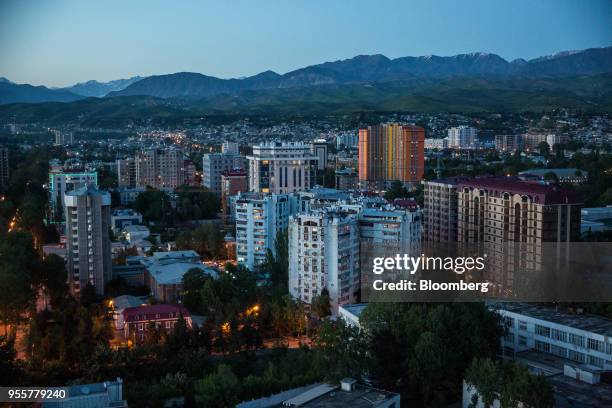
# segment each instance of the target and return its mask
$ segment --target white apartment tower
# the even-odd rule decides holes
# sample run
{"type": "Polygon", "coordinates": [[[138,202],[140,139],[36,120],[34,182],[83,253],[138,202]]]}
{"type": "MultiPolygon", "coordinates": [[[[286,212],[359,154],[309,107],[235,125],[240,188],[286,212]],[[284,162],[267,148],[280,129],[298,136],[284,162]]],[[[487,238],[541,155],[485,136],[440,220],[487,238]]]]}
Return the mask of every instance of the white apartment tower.
{"type": "Polygon", "coordinates": [[[202,178],[202,185],[210,191],[220,196],[222,191],[221,177],[224,172],[236,169],[246,169],[246,161],[245,157],[234,153],[211,153],[203,155],[202,178]]]}
{"type": "Polygon", "coordinates": [[[467,126],[459,126],[448,129],[448,147],[453,148],[465,149],[476,148],[477,129],[467,126]]]}
{"type": "Polygon", "coordinates": [[[101,297],[104,293],[104,286],[111,278],[111,244],[109,236],[110,222],[110,208],[111,200],[108,192],[98,190],[92,186],[85,186],[65,193],[64,198],[66,221],[67,249],[67,266],[71,291],[76,294],[89,282],[95,287],[96,293],[101,297]]]}
{"type": "Polygon", "coordinates": [[[278,142],[266,142],[253,146],[253,154],[247,157],[249,164],[249,190],[257,192],[267,192],[277,194],[290,193],[308,189],[316,184],[316,173],[318,158],[312,154],[309,145],[299,142],[282,143],[278,142]]]}
{"type": "Polygon", "coordinates": [[[320,295],[324,288],[329,292],[333,315],[337,315],[339,306],[357,301],[360,288],[360,249],[359,224],[357,215],[333,207],[292,216],[289,221],[289,291],[291,295],[307,304],[311,304],[315,296],[320,295]]]}
{"type": "Polygon", "coordinates": [[[287,228],[289,217],[297,211],[297,198],[287,194],[268,194],[251,192],[238,194],[235,200],[236,240],[236,251],[237,261],[252,270],[265,262],[267,251],[271,249],[273,256],[275,253],[275,244],[277,232],[287,228]]]}

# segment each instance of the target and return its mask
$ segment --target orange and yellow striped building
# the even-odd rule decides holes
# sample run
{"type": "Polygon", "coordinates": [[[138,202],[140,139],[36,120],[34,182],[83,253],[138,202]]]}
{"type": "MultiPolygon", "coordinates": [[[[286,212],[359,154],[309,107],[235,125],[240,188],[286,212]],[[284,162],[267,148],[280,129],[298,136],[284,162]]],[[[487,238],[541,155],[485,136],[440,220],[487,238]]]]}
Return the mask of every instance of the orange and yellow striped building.
{"type": "Polygon", "coordinates": [[[423,128],[411,125],[386,124],[373,126],[359,130],[359,157],[358,168],[360,185],[364,188],[385,188],[391,181],[398,180],[406,185],[415,184],[422,179],[424,171],[424,142],[425,136],[423,128]]]}

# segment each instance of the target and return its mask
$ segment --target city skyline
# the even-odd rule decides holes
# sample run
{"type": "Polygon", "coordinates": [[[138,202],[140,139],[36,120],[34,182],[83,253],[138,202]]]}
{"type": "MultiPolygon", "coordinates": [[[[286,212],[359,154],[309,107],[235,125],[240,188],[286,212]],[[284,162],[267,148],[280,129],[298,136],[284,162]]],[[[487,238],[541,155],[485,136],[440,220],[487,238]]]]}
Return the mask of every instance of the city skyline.
{"type": "Polygon", "coordinates": [[[60,87],[90,80],[107,81],[139,75],[146,76],[188,71],[224,78],[248,76],[267,70],[284,73],[310,65],[362,55],[383,54],[390,58],[430,55],[446,56],[474,52],[494,53],[508,60],[519,58],[530,59],[563,51],[608,46],[612,41],[612,29],[608,23],[612,9],[609,2],[601,1],[586,4],[571,2],[506,3],[488,2],[470,2],[459,7],[449,2],[433,5],[423,2],[387,2],[384,7],[372,10],[367,3],[357,2],[351,7],[301,3],[289,5],[267,2],[254,9],[240,2],[231,5],[182,3],[169,10],[161,4],[131,2],[126,4],[85,4],[68,1],[44,3],[9,1],[0,6],[0,47],[5,57],[0,64],[0,74],[15,82],[60,87]],[[366,14],[371,25],[359,23],[366,14]],[[468,24],[475,18],[480,24],[468,24]],[[379,31],[368,27],[383,27],[379,31]]]}

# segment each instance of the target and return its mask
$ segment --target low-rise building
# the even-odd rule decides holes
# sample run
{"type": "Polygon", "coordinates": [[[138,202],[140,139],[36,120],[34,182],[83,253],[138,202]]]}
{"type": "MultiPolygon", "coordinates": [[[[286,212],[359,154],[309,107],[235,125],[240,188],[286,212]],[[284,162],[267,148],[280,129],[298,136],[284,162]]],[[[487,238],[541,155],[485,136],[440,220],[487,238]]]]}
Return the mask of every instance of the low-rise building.
{"type": "Polygon", "coordinates": [[[554,174],[558,181],[564,183],[580,184],[586,182],[588,176],[587,172],[576,168],[553,168],[549,169],[545,168],[539,169],[532,169],[521,172],[518,175],[521,180],[528,181],[537,181],[544,180],[549,173],[554,174]]]}
{"type": "Polygon", "coordinates": [[[142,214],[134,210],[130,209],[117,209],[112,212],[111,217],[111,228],[114,234],[116,235],[122,231],[126,226],[134,225],[138,225],[142,223],[142,214]]]}
{"type": "Polygon", "coordinates": [[[128,225],[123,228],[122,233],[123,238],[131,245],[133,245],[138,241],[144,240],[150,237],[150,230],[146,226],[140,225],[128,225]]]}
{"type": "Polygon", "coordinates": [[[42,402],[41,406],[45,408],[128,408],[128,403],[123,398],[123,382],[121,378],[118,378],[114,381],[107,381],[100,383],[74,385],[66,387],[67,397],[62,399],[42,402]]]}
{"type": "Polygon", "coordinates": [[[348,407],[355,408],[400,408],[400,394],[394,393],[364,385],[351,378],[343,378],[339,384],[317,383],[289,390],[267,397],[238,404],[235,408],[279,408],[283,407],[324,408],[348,407]]]}
{"type": "Polygon", "coordinates": [[[181,317],[184,319],[188,327],[192,326],[190,315],[186,308],[182,305],[160,304],[152,305],[132,307],[124,309],[122,313],[124,323],[123,327],[125,339],[137,342],[143,341],[146,333],[152,325],[168,332],[172,330],[181,317]]]}

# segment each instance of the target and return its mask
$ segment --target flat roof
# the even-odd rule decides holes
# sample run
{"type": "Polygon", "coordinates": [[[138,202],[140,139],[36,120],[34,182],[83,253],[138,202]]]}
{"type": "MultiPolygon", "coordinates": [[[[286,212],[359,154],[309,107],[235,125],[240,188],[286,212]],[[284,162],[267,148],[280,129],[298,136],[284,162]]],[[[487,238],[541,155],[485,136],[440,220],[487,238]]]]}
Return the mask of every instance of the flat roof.
{"type": "Polygon", "coordinates": [[[604,317],[590,314],[573,314],[565,311],[522,303],[503,302],[493,304],[494,309],[499,309],[527,316],[536,319],[550,322],[569,327],[610,337],[612,334],[612,320],[604,317]]]}
{"type": "Polygon", "coordinates": [[[191,269],[199,269],[214,278],[217,278],[217,273],[212,269],[198,263],[177,262],[175,263],[165,264],[161,265],[157,264],[148,265],[147,268],[150,274],[158,284],[163,284],[167,285],[176,284],[181,284],[182,282],[183,275],[191,269]]]}
{"type": "MultiPolygon", "coordinates": [[[[398,396],[398,394],[374,388],[367,387],[362,385],[356,385],[354,390],[349,392],[341,390],[341,388],[335,387],[331,390],[302,404],[293,406],[307,407],[328,408],[343,408],[347,407],[354,408],[369,408],[376,407],[398,396]]],[[[285,400],[285,405],[289,402],[285,400]]]]}
{"type": "Polygon", "coordinates": [[[341,305],[340,307],[349,313],[359,318],[360,315],[365,309],[368,305],[368,303],[357,303],[353,304],[349,304],[341,305]]]}

